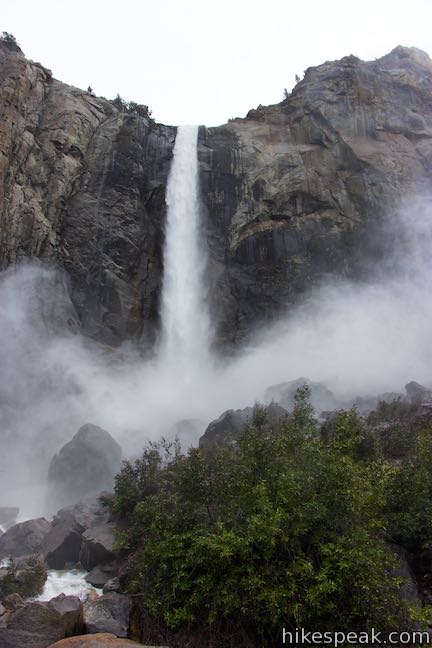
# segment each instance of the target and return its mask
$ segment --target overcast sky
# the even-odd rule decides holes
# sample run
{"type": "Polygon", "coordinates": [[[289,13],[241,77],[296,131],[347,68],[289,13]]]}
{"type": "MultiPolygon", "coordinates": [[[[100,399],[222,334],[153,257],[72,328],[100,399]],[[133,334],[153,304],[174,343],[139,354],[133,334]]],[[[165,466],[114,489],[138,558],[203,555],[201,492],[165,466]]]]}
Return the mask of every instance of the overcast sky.
{"type": "Polygon", "coordinates": [[[418,47],[432,54],[432,0],[356,0],[221,0],[210,2],[206,0],[76,0],[69,2],[46,0],[9,0],[2,5],[0,29],[13,33],[27,56],[51,69],[56,78],[85,89],[91,84],[96,94],[112,98],[118,93],[125,99],[149,105],[157,121],[169,124],[194,123],[216,125],[236,116],[244,116],[250,108],[280,101],[285,87],[292,89],[295,73],[301,77],[305,68],[352,53],[363,59],[372,59],[382,56],[399,44],[418,47]]]}

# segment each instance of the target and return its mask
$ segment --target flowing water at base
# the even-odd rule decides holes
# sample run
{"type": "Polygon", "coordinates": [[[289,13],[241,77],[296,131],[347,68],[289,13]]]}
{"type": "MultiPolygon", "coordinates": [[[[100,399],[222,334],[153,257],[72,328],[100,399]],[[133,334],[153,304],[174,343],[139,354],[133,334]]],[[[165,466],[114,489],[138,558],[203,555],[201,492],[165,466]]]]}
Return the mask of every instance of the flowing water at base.
{"type": "Polygon", "coordinates": [[[101,596],[102,590],[94,587],[85,580],[88,572],[76,569],[74,570],[52,570],[48,571],[48,577],[44,587],[43,592],[34,600],[43,601],[48,601],[62,593],[66,595],[71,595],[78,596],[81,600],[85,599],[87,594],[90,589],[94,590],[101,596]]]}

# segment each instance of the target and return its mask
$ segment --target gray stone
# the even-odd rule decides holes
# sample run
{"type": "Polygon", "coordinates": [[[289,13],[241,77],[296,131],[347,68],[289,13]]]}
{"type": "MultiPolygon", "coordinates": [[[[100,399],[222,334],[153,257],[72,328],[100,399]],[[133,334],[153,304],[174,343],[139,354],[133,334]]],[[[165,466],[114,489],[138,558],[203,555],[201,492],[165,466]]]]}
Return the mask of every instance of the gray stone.
{"type": "MultiPolygon", "coordinates": [[[[235,440],[238,435],[253,418],[255,413],[256,407],[248,407],[241,410],[226,410],[220,417],[209,424],[204,434],[199,441],[199,446],[202,448],[214,444],[226,443],[235,440]]],[[[270,424],[277,424],[284,420],[288,415],[288,411],[277,404],[272,403],[266,407],[267,419],[270,424]]]]}
{"type": "Polygon", "coordinates": [[[296,380],[275,385],[268,388],[265,393],[265,401],[270,402],[274,401],[289,411],[292,411],[295,403],[294,397],[298,389],[305,385],[309,386],[311,393],[310,402],[317,415],[326,410],[334,410],[337,406],[337,402],[332,392],[324,385],[318,382],[314,382],[307,378],[302,377],[296,380]]]}
{"type": "MultiPolygon", "coordinates": [[[[116,579],[114,578],[117,574],[119,570],[119,565],[115,562],[109,562],[95,567],[88,573],[86,577],[86,581],[94,587],[100,588],[104,587],[109,582],[116,579]]],[[[117,589],[109,589],[106,591],[117,591],[117,589]]]]}
{"type": "Polygon", "coordinates": [[[45,556],[48,566],[54,569],[64,569],[67,564],[75,564],[79,562],[83,541],[83,533],[92,526],[103,524],[109,520],[108,510],[96,499],[86,501],[61,509],[53,519],[51,531],[44,538],[41,549],[45,556]]]}
{"type": "Polygon", "coordinates": [[[90,570],[99,565],[113,561],[116,553],[115,548],[115,524],[110,522],[92,527],[83,533],[83,541],[80,553],[80,561],[85,569],[90,570]]]}
{"type": "Polygon", "coordinates": [[[12,557],[26,556],[30,554],[38,553],[41,549],[45,537],[51,528],[51,524],[44,518],[36,518],[38,519],[29,520],[15,525],[9,528],[0,538],[0,559],[12,557]]]}
{"type": "Polygon", "coordinates": [[[77,634],[84,631],[83,605],[78,596],[68,596],[64,594],[61,594],[47,602],[50,607],[61,615],[61,622],[64,634],[66,636],[77,634]]]}
{"type": "Polygon", "coordinates": [[[6,628],[0,628],[0,648],[16,648],[22,646],[28,648],[46,648],[56,641],[65,637],[64,631],[62,626],[60,613],[43,603],[33,602],[19,608],[12,614],[6,628]]]}
{"type": "Polygon", "coordinates": [[[97,426],[90,424],[86,424],[80,428],[71,441],[65,444],[53,458],[50,465],[48,476],[52,499],[56,498],[58,506],[64,506],[77,501],[84,497],[113,487],[114,477],[121,468],[121,448],[108,432],[97,426]]]}
{"type": "Polygon", "coordinates": [[[131,600],[126,596],[112,592],[104,595],[93,601],[84,604],[84,622],[88,633],[107,632],[111,633],[119,637],[127,637],[127,633],[129,625],[129,618],[131,607],[131,600]]]}
{"type": "Polygon", "coordinates": [[[119,592],[120,590],[120,581],[118,577],[114,577],[106,582],[103,586],[103,590],[102,590],[104,594],[111,592],[119,592]]]}
{"type": "Polygon", "coordinates": [[[432,403],[432,389],[426,387],[414,381],[410,381],[405,387],[406,392],[409,399],[414,403],[432,403]]]}
{"type": "MultiPolygon", "coordinates": [[[[228,349],[249,337],[258,325],[266,325],[295,304],[303,294],[329,273],[352,278],[364,273],[364,259],[384,259],[387,241],[370,244],[372,228],[407,199],[430,192],[432,165],[431,61],[426,54],[414,48],[398,47],[383,58],[368,62],[349,56],[308,69],[287,99],[278,104],[251,110],[246,119],[236,119],[216,128],[199,129],[199,168],[205,230],[210,253],[209,270],[211,305],[218,346],[228,349]]],[[[118,112],[111,102],[56,81],[47,69],[0,45],[0,139],[3,143],[0,164],[0,265],[5,266],[28,254],[59,262],[71,279],[71,300],[84,333],[111,346],[133,337],[151,345],[157,333],[162,270],[166,187],[176,130],[174,126],[151,125],[145,117],[118,112]]]]}

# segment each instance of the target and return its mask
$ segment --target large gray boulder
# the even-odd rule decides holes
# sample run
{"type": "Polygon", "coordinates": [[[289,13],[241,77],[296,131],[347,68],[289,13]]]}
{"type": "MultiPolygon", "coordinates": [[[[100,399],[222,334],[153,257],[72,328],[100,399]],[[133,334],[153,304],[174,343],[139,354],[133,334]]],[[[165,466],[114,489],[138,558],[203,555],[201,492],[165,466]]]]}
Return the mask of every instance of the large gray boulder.
{"type": "Polygon", "coordinates": [[[51,524],[44,518],[36,518],[38,519],[29,520],[15,525],[9,528],[0,538],[0,558],[27,556],[31,554],[40,553],[44,539],[51,528],[51,524]]]}
{"type": "Polygon", "coordinates": [[[309,386],[311,393],[310,402],[318,416],[323,411],[330,411],[335,409],[338,404],[332,392],[322,383],[312,381],[307,378],[302,377],[295,380],[271,386],[265,391],[265,401],[277,403],[288,410],[292,412],[295,402],[295,395],[298,389],[305,385],[309,386]]]}
{"type": "Polygon", "coordinates": [[[48,566],[54,569],[63,569],[72,564],[80,562],[80,555],[83,543],[83,535],[89,528],[106,523],[109,519],[109,513],[96,498],[61,509],[54,517],[50,531],[44,538],[41,549],[44,554],[48,566]]]}
{"type": "Polygon", "coordinates": [[[129,625],[129,617],[132,604],[129,597],[113,592],[111,592],[100,597],[93,601],[84,604],[84,620],[87,633],[108,632],[120,637],[127,637],[129,625]]]}
{"type": "Polygon", "coordinates": [[[99,565],[113,561],[116,553],[115,546],[115,524],[111,522],[107,522],[90,528],[83,533],[82,540],[82,544],[80,554],[80,562],[85,569],[90,570],[99,565]]]}
{"type": "Polygon", "coordinates": [[[405,385],[405,389],[408,397],[411,402],[420,404],[421,403],[432,403],[432,389],[424,386],[415,381],[412,381],[405,385]]]}
{"type": "MultiPolygon", "coordinates": [[[[220,417],[209,424],[204,434],[199,441],[199,446],[203,448],[211,445],[225,443],[235,440],[248,423],[252,422],[257,407],[247,407],[241,410],[226,410],[220,417]]],[[[277,424],[284,420],[288,415],[288,411],[276,403],[272,403],[266,407],[267,419],[270,424],[277,424]]]]}
{"type": "Polygon", "coordinates": [[[56,508],[73,503],[89,495],[112,489],[114,477],[120,469],[122,453],[119,445],[108,432],[95,425],[87,424],[80,428],[71,441],[65,444],[53,458],[50,465],[48,474],[50,494],[50,498],[56,508]]]}
{"type": "Polygon", "coordinates": [[[78,597],[60,595],[60,596],[47,603],[31,602],[18,606],[9,614],[0,628],[0,648],[47,648],[53,643],[71,634],[75,634],[83,631],[83,611],[82,604],[78,597]]]}

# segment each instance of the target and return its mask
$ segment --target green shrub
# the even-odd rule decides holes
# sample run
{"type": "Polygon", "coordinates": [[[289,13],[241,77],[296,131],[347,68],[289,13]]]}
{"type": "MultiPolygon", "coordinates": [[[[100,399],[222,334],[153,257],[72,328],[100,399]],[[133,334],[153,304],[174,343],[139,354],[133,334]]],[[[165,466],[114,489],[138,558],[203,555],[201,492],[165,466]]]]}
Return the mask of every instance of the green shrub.
{"type": "Polygon", "coordinates": [[[314,420],[307,386],[298,391],[293,416],[277,427],[269,425],[265,409],[258,409],[254,419],[239,437],[237,443],[202,451],[196,448],[183,455],[177,446],[166,444],[149,446],[135,464],[127,463],[117,477],[113,510],[124,525],[119,544],[132,552],[129,567],[129,590],[136,600],[141,598],[151,616],[172,629],[206,628],[213,637],[244,630],[254,645],[271,645],[283,627],[313,627],[322,630],[365,630],[378,626],[381,630],[410,627],[410,611],[400,595],[400,583],[393,571],[397,562],[384,537],[386,529],[383,513],[386,486],[393,473],[376,455],[376,449],[354,411],[342,414],[321,436],[314,420]]]}
{"type": "Polygon", "coordinates": [[[10,594],[16,593],[24,598],[28,598],[36,596],[41,593],[47,578],[47,573],[46,566],[36,557],[28,559],[26,563],[22,568],[18,568],[13,560],[9,565],[6,574],[2,578],[0,582],[0,590],[3,596],[10,594]]]}

